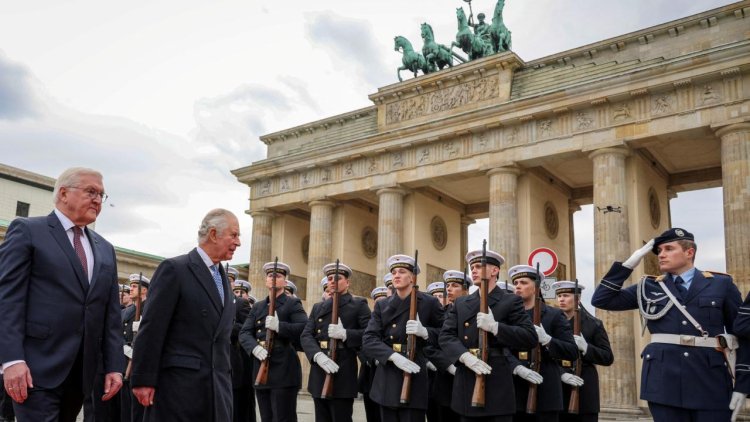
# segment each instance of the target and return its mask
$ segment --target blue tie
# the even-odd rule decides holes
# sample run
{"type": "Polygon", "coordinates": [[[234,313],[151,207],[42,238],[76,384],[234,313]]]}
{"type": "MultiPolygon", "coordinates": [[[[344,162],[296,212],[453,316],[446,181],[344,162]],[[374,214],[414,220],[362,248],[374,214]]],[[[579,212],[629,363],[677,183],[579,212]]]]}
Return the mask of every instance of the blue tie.
{"type": "Polygon", "coordinates": [[[224,299],[224,292],[222,278],[220,273],[216,265],[214,265],[210,267],[212,275],[220,297],[222,305],[223,307],[224,299]]]}
{"type": "Polygon", "coordinates": [[[687,290],[685,286],[684,285],[684,280],[679,276],[677,276],[674,281],[674,283],[676,287],[679,292],[683,297],[687,294],[687,290]]]}

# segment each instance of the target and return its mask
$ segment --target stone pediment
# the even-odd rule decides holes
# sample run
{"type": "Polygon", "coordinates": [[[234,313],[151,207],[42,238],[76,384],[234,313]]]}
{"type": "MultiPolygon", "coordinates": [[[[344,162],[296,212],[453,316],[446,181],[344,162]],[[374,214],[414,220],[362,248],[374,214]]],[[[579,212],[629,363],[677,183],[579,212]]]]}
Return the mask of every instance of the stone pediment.
{"type": "Polygon", "coordinates": [[[514,70],[524,65],[523,61],[513,52],[504,52],[445,70],[381,88],[369,97],[377,106],[379,130],[389,130],[403,126],[422,123],[442,118],[446,116],[508,101],[510,97],[514,70]]]}

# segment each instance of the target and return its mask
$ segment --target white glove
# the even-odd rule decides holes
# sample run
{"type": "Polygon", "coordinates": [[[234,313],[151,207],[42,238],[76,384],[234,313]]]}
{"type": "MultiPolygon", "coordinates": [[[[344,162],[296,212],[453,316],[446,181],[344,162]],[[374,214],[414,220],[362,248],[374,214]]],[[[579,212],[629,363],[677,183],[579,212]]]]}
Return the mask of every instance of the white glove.
{"type": "Polygon", "coordinates": [[[543,326],[539,325],[539,326],[535,325],[534,327],[536,331],[540,345],[546,346],[552,339],[552,337],[548,334],[546,332],[543,326]]]}
{"type": "Polygon", "coordinates": [[[427,369],[434,372],[438,370],[437,369],[432,362],[428,361],[427,361],[426,365],[427,369]]]}
{"type": "Polygon", "coordinates": [[[340,317],[338,320],[338,324],[329,324],[328,329],[328,334],[329,338],[333,339],[337,339],[345,341],[347,337],[346,330],[343,326],[340,317]]]}
{"type": "Polygon", "coordinates": [[[732,410],[731,421],[735,422],[741,410],[745,404],[745,399],[747,398],[747,394],[742,393],[738,392],[733,392],[731,398],[729,406],[730,410],[732,410]]]}
{"type": "Polygon", "coordinates": [[[447,369],[447,373],[448,371],[450,374],[455,376],[456,370],[456,369],[455,365],[451,364],[447,369]]]}
{"type": "Polygon", "coordinates": [[[139,331],[140,321],[132,321],[131,324],[131,328],[133,332],[133,333],[137,333],[139,331]]]}
{"type": "Polygon", "coordinates": [[[267,316],[265,320],[265,327],[273,331],[278,332],[279,328],[279,321],[277,311],[276,313],[275,311],[274,316],[267,316]]]}
{"type": "Polygon", "coordinates": [[[460,356],[459,361],[474,372],[479,375],[486,375],[491,373],[492,368],[485,362],[481,360],[471,353],[469,352],[465,352],[460,356]]]}
{"type": "Polygon", "coordinates": [[[574,335],[574,339],[576,344],[578,348],[584,356],[586,353],[588,348],[588,344],[584,337],[581,335],[574,335]]]}
{"type": "Polygon", "coordinates": [[[329,374],[336,373],[339,369],[339,365],[337,364],[331,359],[322,352],[317,352],[313,358],[314,362],[318,364],[325,373],[329,374]]]}
{"type": "Polygon", "coordinates": [[[561,376],[561,381],[566,384],[576,387],[580,387],[584,384],[584,380],[582,378],[570,373],[563,373],[561,376]]]}
{"type": "Polygon", "coordinates": [[[389,356],[388,360],[392,362],[400,369],[405,372],[412,373],[418,373],[421,368],[415,363],[402,355],[398,353],[394,353],[389,356]]]}
{"type": "Polygon", "coordinates": [[[494,334],[492,335],[497,335],[498,329],[498,323],[495,321],[494,316],[491,312],[487,313],[477,312],[477,327],[485,331],[494,334]]]}
{"type": "Polygon", "coordinates": [[[646,255],[652,250],[654,243],[654,239],[652,239],[642,247],[634,252],[622,265],[627,268],[632,269],[637,266],[646,255]]]}
{"type": "Polygon", "coordinates": [[[125,344],[123,348],[124,354],[128,359],[132,359],[133,349],[131,346],[126,345],[125,344]]]}
{"type": "Polygon", "coordinates": [[[408,320],[406,324],[406,334],[409,335],[413,334],[426,340],[430,337],[427,330],[421,323],[417,314],[417,320],[408,320]]]}
{"type": "Polygon", "coordinates": [[[268,352],[263,346],[259,345],[257,345],[252,351],[253,356],[257,358],[257,359],[261,361],[265,360],[268,356],[268,352]]]}
{"type": "Polygon", "coordinates": [[[543,381],[543,377],[538,373],[530,369],[525,367],[522,365],[518,365],[513,369],[513,374],[518,376],[534,384],[541,384],[543,381]]]}

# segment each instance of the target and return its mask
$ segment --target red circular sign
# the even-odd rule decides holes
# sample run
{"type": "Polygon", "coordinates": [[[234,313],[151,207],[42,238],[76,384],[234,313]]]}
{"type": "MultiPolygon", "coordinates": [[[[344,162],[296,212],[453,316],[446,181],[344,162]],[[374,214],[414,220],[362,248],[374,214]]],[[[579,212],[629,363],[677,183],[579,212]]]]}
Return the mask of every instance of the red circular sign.
{"type": "Polygon", "coordinates": [[[556,271],[558,264],[558,258],[555,252],[549,248],[543,247],[533,250],[529,255],[527,264],[535,268],[537,263],[539,264],[539,270],[547,277],[556,271]]]}

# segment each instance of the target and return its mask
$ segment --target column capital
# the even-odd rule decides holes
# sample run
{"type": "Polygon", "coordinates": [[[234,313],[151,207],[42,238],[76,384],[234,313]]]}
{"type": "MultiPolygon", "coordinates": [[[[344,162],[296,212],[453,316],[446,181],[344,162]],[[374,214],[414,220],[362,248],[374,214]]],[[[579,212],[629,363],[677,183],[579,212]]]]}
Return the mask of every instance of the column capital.
{"type": "Polygon", "coordinates": [[[395,186],[391,186],[379,188],[374,189],[378,197],[384,194],[389,193],[399,194],[399,195],[403,196],[409,193],[408,190],[398,185],[393,185],[395,186]]]}
{"type": "Polygon", "coordinates": [[[717,137],[721,138],[725,135],[736,132],[741,132],[750,131],[750,122],[741,122],[743,123],[728,124],[730,125],[722,126],[717,128],[713,128],[715,133],[717,137]]]}
{"type": "Polygon", "coordinates": [[[569,200],[568,203],[568,209],[570,214],[572,214],[576,212],[581,210],[581,206],[577,203],[575,201],[569,200]]]}
{"type": "Polygon", "coordinates": [[[515,165],[511,165],[509,166],[505,166],[491,169],[487,171],[487,176],[491,176],[497,174],[512,174],[517,176],[521,174],[521,169],[515,165]]]}
{"type": "Polygon", "coordinates": [[[610,154],[621,155],[627,157],[631,154],[630,149],[626,147],[622,147],[618,146],[619,147],[608,147],[595,150],[589,153],[588,157],[593,160],[596,157],[601,155],[610,154]]]}
{"type": "Polygon", "coordinates": [[[310,201],[308,204],[311,208],[315,206],[327,206],[332,208],[336,206],[336,202],[326,198],[320,198],[310,201]]]}
{"type": "Polygon", "coordinates": [[[276,213],[271,210],[267,209],[263,208],[265,209],[253,210],[249,210],[245,212],[254,218],[257,217],[272,217],[272,218],[276,216],[276,213]]]}
{"type": "Polygon", "coordinates": [[[472,218],[466,216],[462,216],[460,221],[462,225],[468,225],[475,224],[476,222],[476,220],[472,218]]]}

